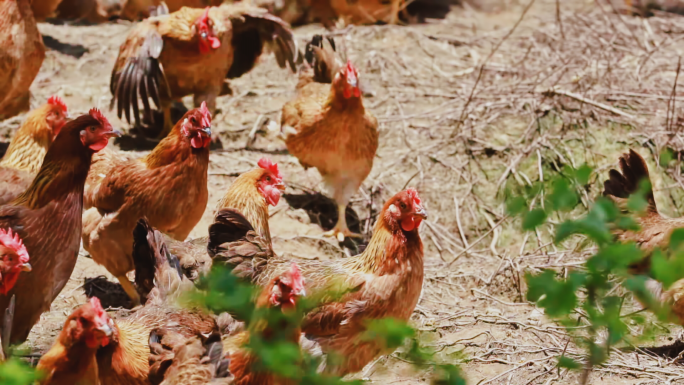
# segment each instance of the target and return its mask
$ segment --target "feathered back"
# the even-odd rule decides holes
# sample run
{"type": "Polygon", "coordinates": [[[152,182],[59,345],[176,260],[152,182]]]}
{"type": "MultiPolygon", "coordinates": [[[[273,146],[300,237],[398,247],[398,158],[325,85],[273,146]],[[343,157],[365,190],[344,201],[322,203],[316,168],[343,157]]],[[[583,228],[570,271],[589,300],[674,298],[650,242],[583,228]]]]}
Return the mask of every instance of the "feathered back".
{"type": "Polygon", "coordinates": [[[233,274],[250,282],[264,270],[272,254],[271,244],[262,237],[258,236],[250,223],[239,211],[232,209],[222,209],[216,215],[214,223],[209,228],[209,238],[207,250],[213,260],[213,264],[220,264],[231,270],[233,274]]]}
{"type": "Polygon", "coordinates": [[[169,252],[163,240],[163,236],[160,232],[153,229],[145,218],[141,218],[138,222],[133,232],[134,240],[132,257],[135,265],[135,282],[143,304],[145,303],[149,294],[154,288],[158,286],[162,296],[165,297],[175,292],[181,284],[183,280],[183,273],[178,258],[169,252]]]}
{"type": "MultiPolygon", "coordinates": [[[[610,197],[620,205],[632,194],[638,191],[640,182],[645,179],[650,182],[650,178],[648,168],[643,158],[636,152],[630,149],[630,152],[621,156],[619,163],[622,173],[612,168],[609,172],[609,179],[604,182],[604,190],[603,195],[610,197]]],[[[647,211],[651,213],[658,213],[654,197],[652,185],[647,192],[645,197],[648,204],[647,211]]]]}
{"type": "Polygon", "coordinates": [[[30,113],[22,125],[11,140],[10,145],[0,163],[0,166],[13,168],[34,174],[38,172],[49,147],[53,141],[53,133],[46,120],[46,115],[52,110],[52,106],[48,102],[46,104],[36,109],[30,113]]]}

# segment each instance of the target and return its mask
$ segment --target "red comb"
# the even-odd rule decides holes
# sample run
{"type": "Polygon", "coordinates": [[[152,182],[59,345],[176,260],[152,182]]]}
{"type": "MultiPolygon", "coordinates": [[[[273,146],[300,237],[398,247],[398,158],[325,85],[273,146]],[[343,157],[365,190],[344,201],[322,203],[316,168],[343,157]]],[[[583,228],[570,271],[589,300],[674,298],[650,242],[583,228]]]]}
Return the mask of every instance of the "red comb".
{"type": "Polygon", "coordinates": [[[203,101],[200,107],[200,111],[202,115],[201,122],[204,128],[205,127],[211,127],[211,121],[212,117],[210,112],[207,107],[206,102],[203,101]]]}
{"type": "Polygon", "coordinates": [[[102,313],[104,313],[104,310],[101,305],[99,298],[95,297],[91,297],[89,302],[92,307],[98,314],[99,315],[102,313]]]}
{"type": "Polygon", "coordinates": [[[278,164],[271,161],[270,159],[266,158],[261,158],[258,162],[258,166],[263,169],[267,170],[274,174],[278,179],[282,179],[282,176],[278,169],[278,164]]]}
{"type": "Polygon", "coordinates": [[[406,191],[407,195],[413,199],[414,203],[418,204],[419,205],[421,204],[421,200],[417,192],[418,191],[413,188],[408,188],[406,191]]]}
{"type": "Polygon", "coordinates": [[[56,95],[52,95],[47,101],[48,104],[55,106],[60,107],[63,112],[67,114],[67,107],[65,103],[62,98],[56,95]]]}
{"type": "Polygon", "coordinates": [[[356,77],[358,73],[357,69],[354,66],[351,60],[348,60],[346,67],[346,72],[348,77],[351,73],[354,77],[356,77]]]}
{"type": "Polygon", "coordinates": [[[208,18],[208,14],[210,7],[206,7],[202,15],[200,16],[199,21],[200,22],[205,24],[206,26],[208,18]]]}
{"type": "Polygon", "coordinates": [[[16,233],[13,234],[12,230],[8,228],[7,232],[0,228],[0,242],[6,247],[14,250],[17,255],[18,255],[20,264],[27,263],[29,260],[29,256],[27,250],[22,241],[16,233]]]}
{"type": "Polygon", "coordinates": [[[291,277],[292,281],[292,289],[296,292],[303,292],[304,287],[304,283],[302,275],[298,266],[295,262],[292,262],[289,273],[291,277]]]}
{"type": "Polygon", "coordinates": [[[89,111],[89,115],[95,119],[105,128],[111,128],[111,125],[108,120],[100,110],[96,108],[91,108],[89,111]]]}

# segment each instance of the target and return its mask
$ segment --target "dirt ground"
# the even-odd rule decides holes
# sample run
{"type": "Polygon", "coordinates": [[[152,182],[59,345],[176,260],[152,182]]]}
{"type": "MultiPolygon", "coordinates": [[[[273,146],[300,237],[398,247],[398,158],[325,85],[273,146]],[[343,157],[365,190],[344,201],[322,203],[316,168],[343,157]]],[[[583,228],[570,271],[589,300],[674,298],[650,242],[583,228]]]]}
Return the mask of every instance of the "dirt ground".
{"type": "MultiPolygon", "coordinates": [[[[586,205],[599,194],[609,167],[615,167],[620,153],[635,147],[650,163],[659,207],[672,216],[683,213],[681,168],[656,169],[653,155],[666,146],[680,152],[684,144],[677,112],[682,95],[674,89],[678,58],[684,51],[684,21],[673,15],[657,15],[649,20],[616,14],[606,1],[562,1],[538,0],[527,9],[527,0],[490,1],[477,6],[454,7],[448,18],[421,25],[351,27],[336,34],[373,94],[363,101],[380,121],[380,146],[372,172],[351,204],[361,231],[369,237],[373,221],[384,200],[408,185],[418,189],[431,217],[420,229],[425,246],[426,276],[423,295],[411,321],[424,343],[437,349],[439,361],[461,363],[470,384],[561,384],[577,382],[577,374],[555,368],[556,359],[563,353],[575,358],[581,351],[570,343],[562,327],[547,319],[541,310],[524,300],[524,272],[550,268],[566,271],[580,265],[587,252],[574,252],[577,240],[554,246],[551,225],[531,234],[520,231],[520,223],[505,216],[503,185],[527,185],[563,164],[591,164],[597,171],[585,198],[586,205]]],[[[267,155],[279,163],[288,187],[285,198],[272,212],[271,226],[276,252],[303,258],[342,258],[356,252],[321,234],[333,225],[330,202],[312,205],[311,193],[321,191],[321,179],[315,169],[305,171],[268,129],[278,123],[281,106],[293,96],[297,76],[279,68],[270,54],[252,72],[232,82],[234,95],[220,98],[212,129],[219,133],[224,149],[211,152],[209,175],[210,203],[191,237],[205,236],[215,204],[238,174],[256,166],[257,159],[267,155]],[[256,128],[256,140],[248,145],[250,133],[256,128]]],[[[73,116],[96,106],[106,110],[110,101],[109,78],[114,61],[131,23],[122,22],[91,26],[39,24],[49,51],[32,89],[34,107],[56,93],[64,98],[73,116]]],[[[616,350],[608,363],[595,369],[591,384],[652,384],[684,382],[684,368],[665,357],[654,356],[639,350],[628,352],[616,350]]],[[[32,332],[27,345],[37,357],[49,347],[72,309],[85,301],[84,279],[110,275],[82,253],[69,283],[32,332]]],[[[370,365],[355,377],[382,384],[429,384],[430,368],[416,370],[397,352],[370,365]]],[[[680,327],[663,324],[663,336],[650,344],[662,347],[678,339],[680,327]]],[[[0,132],[8,142],[24,115],[0,122],[0,132]]],[[[323,29],[317,25],[294,30],[300,44],[323,29]]],[[[148,150],[133,150],[125,139],[113,145],[143,155],[148,150]]],[[[128,125],[107,111],[113,125],[127,131],[128,125]]],[[[625,313],[640,307],[628,297],[625,313]]]]}

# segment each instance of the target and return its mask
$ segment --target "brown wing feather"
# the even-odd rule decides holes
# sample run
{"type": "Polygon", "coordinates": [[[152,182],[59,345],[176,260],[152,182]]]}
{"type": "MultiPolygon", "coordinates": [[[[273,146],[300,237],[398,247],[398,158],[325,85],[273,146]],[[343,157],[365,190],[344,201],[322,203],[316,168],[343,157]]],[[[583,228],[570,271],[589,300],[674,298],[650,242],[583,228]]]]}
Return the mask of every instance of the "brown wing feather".
{"type": "MultiPolygon", "coordinates": [[[[620,168],[622,173],[612,168],[609,173],[609,179],[604,182],[604,190],[603,195],[615,198],[618,202],[629,197],[639,189],[639,184],[642,180],[646,180],[650,182],[650,178],[648,168],[643,158],[634,150],[630,150],[630,152],[621,156],[620,161],[620,168]]],[[[648,203],[648,211],[652,213],[658,213],[651,185],[645,197],[648,203]]]]}
{"type": "Polygon", "coordinates": [[[233,38],[231,43],[234,50],[234,57],[233,62],[226,76],[228,78],[237,78],[248,72],[255,66],[265,47],[273,51],[280,67],[285,69],[289,65],[290,69],[295,73],[295,62],[297,54],[296,42],[288,24],[281,19],[266,12],[261,8],[232,5],[222,5],[219,9],[226,23],[230,23],[233,28],[233,38]]]}
{"type": "Polygon", "coordinates": [[[34,178],[34,175],[32,175],[27,172],[7,167],[0,167],[0,206],[8,203],[25,191],[30,185],[34,178]]]}
{"type": "Polygon", "coordinates": [[[148,98],[152,100],[157,107],[161,107],[161,100],[171,98],[171,93],[159,59],[161,53],[164,46],[164,40],[157,28],[159,21],[168,19],[163,16],[156,18],[148,19],[138,24],[129,34],[127,39],[121,47],[120,52],[111,75],[110,87],[113,97],[110,107],[112,109],[116,102],[118,118],[125,114],[127,122],[132,123],[131,114],[132,109],[133,119],[138,126],[141,122],[138,104],[138,95],[142,100],[144,113],[148,116],[152,115],[148,98]]]}

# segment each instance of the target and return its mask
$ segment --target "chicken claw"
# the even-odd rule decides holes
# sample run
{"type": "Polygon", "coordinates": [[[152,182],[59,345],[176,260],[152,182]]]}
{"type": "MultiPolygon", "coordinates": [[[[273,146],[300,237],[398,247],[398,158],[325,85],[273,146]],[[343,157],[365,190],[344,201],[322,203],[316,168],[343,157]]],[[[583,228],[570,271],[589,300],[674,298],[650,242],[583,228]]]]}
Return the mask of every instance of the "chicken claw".
{"type": "Polygon", "coordinates": [[[337,238],[338,242],[343,242],[346,237],[353,238],[363,238],[363,235],[358,233],[354,233],[345,226],[344,228],[339,228],[341,227],[337,226],[331,230],[324,233],[324,236],[331,236],[337,238]]]}
{"type": "Polygon", "coordinates": [[[140,296],[135,288],[125,275],[123,276],[117,277],[120,283],[124,290],[131,300],[132,306],[133,308],[141,304],[140,296]]]}

